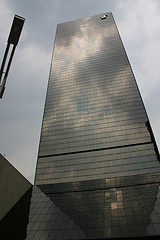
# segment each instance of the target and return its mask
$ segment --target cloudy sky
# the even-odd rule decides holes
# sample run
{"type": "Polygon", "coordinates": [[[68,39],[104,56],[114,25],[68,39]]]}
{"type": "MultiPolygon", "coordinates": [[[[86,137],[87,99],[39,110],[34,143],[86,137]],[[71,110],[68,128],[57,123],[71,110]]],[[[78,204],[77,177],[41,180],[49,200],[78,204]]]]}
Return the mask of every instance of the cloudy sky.
{"type": "Polygon", "coordinates": [[[0,101],[0,153],[6,157],[27,179],[33,183],[39,143],[41,125],[51,59],[56,29],[56,25],[63,22],[107,12],[112,12],[116,21],[121,36],[137,81],[157,142],[159,149],[160,149],[160,76],[160,13],[160,0],[59,0],[13,0],[0,0],[0,63],[2,60],[7,40],[13,18],[15,14],[22,16],[26,19],[22,33],[12,64],[8,78],[5,92],[3,97],[0,101]]]}

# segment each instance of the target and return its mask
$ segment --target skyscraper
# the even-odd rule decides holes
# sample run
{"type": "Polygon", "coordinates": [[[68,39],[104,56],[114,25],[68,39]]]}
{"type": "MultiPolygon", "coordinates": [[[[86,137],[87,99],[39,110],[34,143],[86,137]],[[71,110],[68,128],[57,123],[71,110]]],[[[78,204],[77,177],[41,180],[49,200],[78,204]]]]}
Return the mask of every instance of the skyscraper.
{"type": "Polygon", "coordinates": [[[160,173],[159,154],[145,109],[129,62],[115,23],[111,13],[107,13],[61,24],[57,28],[46,99],[41,135],[36,174],[35,186],[32,195],[29,222],[27,229],[27,239],[46,239],[94,239],[148,236],[152,239],[160,234],[160,173]]]}

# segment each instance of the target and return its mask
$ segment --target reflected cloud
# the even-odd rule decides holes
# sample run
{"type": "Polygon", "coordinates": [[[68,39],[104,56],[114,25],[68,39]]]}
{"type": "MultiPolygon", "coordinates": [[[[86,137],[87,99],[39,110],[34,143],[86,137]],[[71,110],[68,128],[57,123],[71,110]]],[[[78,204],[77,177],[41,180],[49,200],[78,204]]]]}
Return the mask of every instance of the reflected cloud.
{"type": "MultiPolygon", "coordinates": [[[[75,153],[79,151],[92,151],[103,148],[111,148],[119,146],[150,142],[150,137],[145,125],[147,117],[130,67],[122,44],[110,13],[107,20],[103,21],[98,17],[88,18],[58,25],[48,90],[41,139],[39,156],[75,153]]],[[[56,175],[60,181],[63,172],[67,182],[76,178],[81,179],[80,174],[87,178],[91,175],[95,178],[102,178],[108,174],[119,173],[126,172],[132,168],[134,173],[137,166],[140,174],[142,170],[136,161],[129,167],[126,160],[116,159],[117,165],[110,164],[112,159],[108,159],[105,152],[103,157],[99,155],[100,167],[95,171],[95,165],[89,170],[81,157],[78,163],[73,162],[73,160],[65,159],[68,164],[65,170],[58,168],[56,175]],[[83,165],[81,172],[77,170],[77,166],[83,165]],[[107,166],[110,170],[107,173],[107,166]]],[[[87,163],[95,161],[87,157],[87,163]]],[[[127,153],[123,153],[125,159],[128,157],[127,153]]],[[[157,168],[157,161],[153,165],[157,168]]],[[[149,169],[149,163],[146,168],[149,169]]],[[[54,161],[58,161],[54,157],[54,161]]]]}
{"type": "MultiPolygon", "coordinates": [[[[101,180],[72,182],[68,183],[44,185],[39,186],[46,198],[50,199],[54,208],[53,209],[57,208],[58,214],[65,215],[63,220],[68,218],[68,221],[73,221],[74,225],[73,228],[75,228],[83,234],[84,238],[90,239],[95,237],[100,238],[110,238],[148,236],[153,236],[159,233],[159,220],[160,210],[159,212],[160,204],[159,199],[160,195],[158,191],[160,185],[155,183],[149,184],[140,176],[141,185],[137,185],[137,175],[131,179],[132,177],[126,179],[121,177],[121,183],[116,181],[119,179],[114,179],[115,181],[114,187],[104,188],[104,184],[108,183],[108,181],[113,181],[113,179],[106,179],[101,180]],[[130,186],[130,181],[132,180],[134,185],[130,186]],[[125,187],[120,186],[126,183],[125,187]]],[[[55,215],[47,221],[48,226],[55,215]]]]}

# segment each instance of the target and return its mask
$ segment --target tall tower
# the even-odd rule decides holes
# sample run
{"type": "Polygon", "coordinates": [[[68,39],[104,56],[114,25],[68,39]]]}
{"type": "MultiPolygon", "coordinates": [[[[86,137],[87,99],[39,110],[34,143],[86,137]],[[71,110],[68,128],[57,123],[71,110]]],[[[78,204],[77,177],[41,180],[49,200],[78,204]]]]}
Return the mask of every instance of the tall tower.
{"type": "Polygon", "coordinates": [[[160,173],[159,154],[144,106],[129,62],[115,23],[111,13],[103,14],[57,25],[56,36],[47,93],[42,128],[36,174],[35,187],[33,193],[27,239],[97,239],[121,237],[155,236],[160,234],[160,193],[159,189],[160,173]]]}

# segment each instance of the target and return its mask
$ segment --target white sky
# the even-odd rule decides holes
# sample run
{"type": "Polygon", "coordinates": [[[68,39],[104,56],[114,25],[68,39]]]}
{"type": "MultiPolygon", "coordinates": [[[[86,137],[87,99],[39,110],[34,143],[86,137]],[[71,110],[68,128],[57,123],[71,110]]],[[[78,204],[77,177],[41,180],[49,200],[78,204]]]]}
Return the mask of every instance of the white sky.
{"type": "Polygon", "coordinates": [[[36,164],[42,119],[49,72],[55,34],[57,24],[63,22],[107,12],[112,12],[119,30],[121,36],[141,93],[159,148],[160,150],[160,112],[159,108],[160,100],[160,53],[160,0],[68,0],[13,0],[0,0],[0,63],[2,60],[12,22],[15,14],[22,16],[26,19],[19,43],[16,50],[7,81],[6,89],[3,97],[0,101],[0,153],[6,157],[29,181],[33,182],[36,164]]]}

